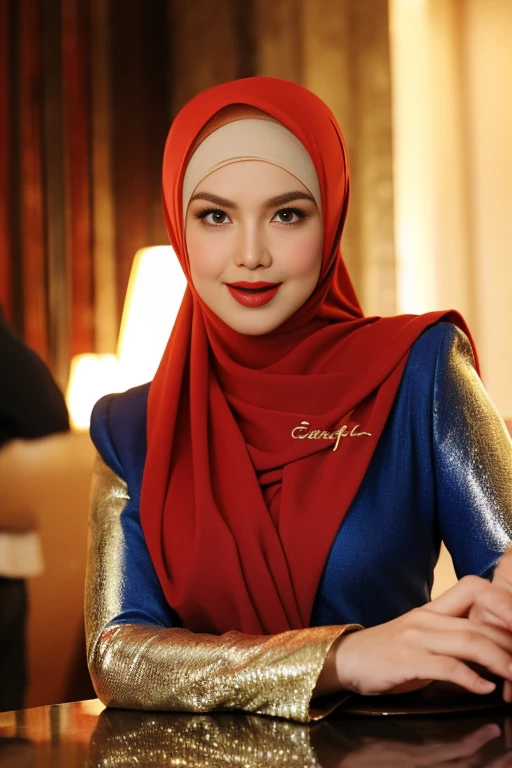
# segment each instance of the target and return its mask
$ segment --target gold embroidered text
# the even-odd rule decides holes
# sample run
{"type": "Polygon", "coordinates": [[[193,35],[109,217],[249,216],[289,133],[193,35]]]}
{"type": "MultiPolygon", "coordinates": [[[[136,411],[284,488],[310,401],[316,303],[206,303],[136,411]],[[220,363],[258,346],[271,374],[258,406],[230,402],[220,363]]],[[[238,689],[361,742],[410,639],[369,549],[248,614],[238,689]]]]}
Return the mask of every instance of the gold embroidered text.
{"type": "Polygon", "coordinates": [[[291,433],[292,438],[297,439],[315,439],[334,440],[335,444],[332,451],[336,451],[342,438],[351,437],[372,436],[371,433],[364,431],[358,432],[360,425],[358,424],[349,429],[348,425],[343,425],[333,432],[322,430],[309,430],[310,424],[306,421],[302,421],[300,425],[294,428],[291,433]]]}

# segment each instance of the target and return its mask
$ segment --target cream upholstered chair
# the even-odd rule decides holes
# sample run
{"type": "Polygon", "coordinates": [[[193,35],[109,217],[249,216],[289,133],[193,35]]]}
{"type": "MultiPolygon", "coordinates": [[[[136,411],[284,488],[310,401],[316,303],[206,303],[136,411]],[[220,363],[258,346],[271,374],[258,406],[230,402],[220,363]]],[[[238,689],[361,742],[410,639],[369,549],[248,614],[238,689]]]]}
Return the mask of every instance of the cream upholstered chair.
{"type": "Polygon", "coordinates": [[[83,621],[83,597],[86,556],[88,503],[94,454],[94,449],[88,435],[83,433],[64,433],[32,440],[14,440],[0,450],[0,530],[38,530],[44,563],[42,575],[29,580],[28,660],[30,681],[27,696],[27,707],[90,697],[94,695],[86,672],[83,621]]]}

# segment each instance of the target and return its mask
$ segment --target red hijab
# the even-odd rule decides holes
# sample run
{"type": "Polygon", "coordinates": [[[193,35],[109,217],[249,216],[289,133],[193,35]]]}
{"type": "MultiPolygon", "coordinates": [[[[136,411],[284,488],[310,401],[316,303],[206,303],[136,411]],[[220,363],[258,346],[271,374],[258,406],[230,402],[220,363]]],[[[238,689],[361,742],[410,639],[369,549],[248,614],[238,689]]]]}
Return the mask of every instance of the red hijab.
{"type": "Polygon", "coordinates": [[[444,318],[468,332],[463,320],[454,312],[380,319],[364,317],[340,253],[340,240],[349,198],[349,178],[344,141],[334,115],[319,98],[297,84],[272,78],[257,77],[226,83],[201,93],[183,108],[170,129],[163,161],[164,206],[170,238],[189,283],[173,332],[149,393],[147,424],[148,448],[141,495],[141,520],[149,552],[168,603],[190,630],[220,633],[231,630],[268,634],[308,626],[318,585],[331,545],[367,470],[397,392],[411,346],[427,327],[444,318]],[[251,105],[278,120],[302,142],[315,166],[321,190],[324,231],[323,263],[317,288],[303,306],[278,329],[262,336],[245,336],[231,329],[200,300],[192,285],[186,249],[182,205],[182,179],[198,135],[213,116],[231,104],[251,105]]]}

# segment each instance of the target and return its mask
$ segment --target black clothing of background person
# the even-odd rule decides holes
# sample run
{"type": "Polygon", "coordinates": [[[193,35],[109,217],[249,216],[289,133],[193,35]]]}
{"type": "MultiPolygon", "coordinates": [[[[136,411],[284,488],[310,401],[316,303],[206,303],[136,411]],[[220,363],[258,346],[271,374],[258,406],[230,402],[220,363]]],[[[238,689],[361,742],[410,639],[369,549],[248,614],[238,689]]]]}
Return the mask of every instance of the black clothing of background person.
{"type": "MultiPolygon", "coordinates": [[[[69,418],[63,395],[43,360],[17,336],[7,322],[0,304],[0,448],[11,440],[18,438],[28,439],[40,437],[57,432],[69,430],[69,418]]],[[[26,683],[26,643],[25,636],[27,609],[26,583],[24,578],[10,578],[2,573],[2,563],[0,563],[0,711],[23,708],[26,683]]]]}
{"type": "Polygon", "coordinates": [[[69,429],[69,419],[66,404],[62,393],[43,360],[18,337],[8,324],[0,304],[0,447],[10,439],[19,438],[34,438],[69,429]]]}

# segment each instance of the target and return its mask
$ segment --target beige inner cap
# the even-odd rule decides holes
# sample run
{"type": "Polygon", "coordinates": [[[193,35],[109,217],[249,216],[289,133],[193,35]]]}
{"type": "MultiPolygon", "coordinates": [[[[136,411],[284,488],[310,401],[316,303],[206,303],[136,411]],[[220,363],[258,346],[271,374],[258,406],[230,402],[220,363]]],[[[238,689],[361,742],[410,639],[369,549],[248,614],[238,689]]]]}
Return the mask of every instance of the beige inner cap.
{"type": "Polygon", "coordinates": [[[234,121],[221,126],[205,138],[192,155],[184,175],[182,194],[184,216],[194,191],[203,179],[216,170],[225,165],[246,160],[262,160],[278,166],[295,176],[309,191],[314,198],[320,212],[321,202],[320,186],[314,165],[304,146],[294,134],[275,120],[246,118],[234,121]]]}

